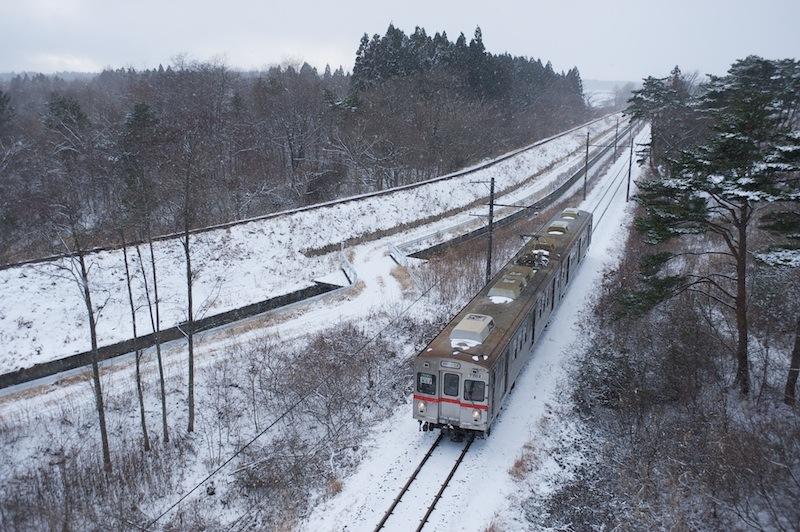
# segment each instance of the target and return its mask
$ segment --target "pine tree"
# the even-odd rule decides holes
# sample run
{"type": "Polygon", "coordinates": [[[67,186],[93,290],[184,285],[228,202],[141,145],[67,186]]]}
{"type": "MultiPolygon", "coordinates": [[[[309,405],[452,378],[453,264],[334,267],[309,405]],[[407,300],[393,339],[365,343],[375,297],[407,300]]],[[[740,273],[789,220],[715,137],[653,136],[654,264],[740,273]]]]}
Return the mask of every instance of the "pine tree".
{"type": "MultiPolygon", "coordinates": [[[[748,395],[750,387],[748,344],[747,291],[748,238],[758,207],[780,201],[795,201],[800,199],[797,183],[800,161],[796,156],[800,141],[795,122],[800,96],[796,88],[799,63],[771,61],[752,56],[734,63],[726,76],[712,78],[695,105],[709,129],[704,142],[682,153],[670,165],[670,175],[666,178],[656,177],[640,184],[639,200],[646,213],[635,222],[650,244],[658,244],[689,235],[711,235],[721,240],[722,249],[699,253],[689,246],[676,252],[660,252],[645,258],[642,269],[645,288],[631,301],[646,305],[686,292],[700,292],[734,313],[736,322],[736,380],[743,395],[748,395]],[[663,274],[664,267],[676,258],[711,254],[722,257],[731,270],[703,275],[687,274],[663,274]]],[[[659,82],[652,84],[658,92],[665,84],[659,82]]],[[[658,119],[667,120],[671,117],[660,115],[658,119]]]]}
{"type": "Polygon", "coordinates": [[[0,134],[2,133],[6,125],[10,122],[13,110],[11,106],[11,101],[9,95],[0,90],[0,134]]]}
{"type": "Polygon", "coordinates": [[[651,166],[654,167],[678,156],[681,150],[690,146],[694,143],[701,132],[703,123],[695,114],[690,102],[690,84],[676,65],[669,77],[661,78],[650,77],[644,78],[643,88],[633,91],[627,112],[634,120],[650,122],[651,128],[651,140],[645,147],[645,154],[649,155],[651,166]]]}

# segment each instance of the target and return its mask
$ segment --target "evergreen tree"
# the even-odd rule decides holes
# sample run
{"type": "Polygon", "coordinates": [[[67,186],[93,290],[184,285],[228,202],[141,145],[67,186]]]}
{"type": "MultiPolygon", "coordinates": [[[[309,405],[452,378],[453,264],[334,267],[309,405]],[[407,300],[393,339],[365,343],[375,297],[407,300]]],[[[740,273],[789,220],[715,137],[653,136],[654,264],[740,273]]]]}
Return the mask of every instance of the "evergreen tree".
{"type": "Polygon", "coordinates": [[[641,89],[633,91],[627,112],[634,120],[647,121],[651,126],[651,139],[644,152],[650,156],[651,166],[656,166],[678,156],[681,150],[693,144],[702,130],[702,122],[695,114],[690,104],[690,85],[676,65],[669,77],[663,78],[646,77],[641,89]]]}
{"type": "MultiPolygon", "coordinates": [[[[695,106],[710,129],[703,143],[681,153],[671,164],[668,178],[656,177],[641,183],[639,199],[646,213],[635,222],[650,244],[658,244],[689,235],[710,234],[721,241],[722,249],[698,253],[690,245],[675,252],[667,251],[651,255],[643,261],[645,287],[628,302],[646,306],[684,292],[701,292],[735,314],[737,334],[736,347],[737,368],[736,380],[743,395],[748,395],[750,386],[748,348],[747,288],[748,238],[757,209],[764,204],[800,199],[797,183],[797,173],[800,169],[800,136],[796,130],[795,113],[800,103],[800,93],[797,89],[798,63],[770,61],[752,56],[734,63],[726,76],[712,77],[695,106]],[[728,271],[699,275],[662,272],[675,258],[706,254],[720,256],[729,267],[728,271]]],[[[659,94],[666,86],[661,80],[650,82],[647,94],[659,94]]],[[[642,96],[642,104],[649,104],[652,100],[642,96]]],[[[655,108],[663,111],[664,107],[656,102],[655,108]]],[[[660,114],[660,120],[670,119],[660,114]]]]}
{"type": "Polygon", "coordinates": [[[0,90],[0,135],[2,133],[9,122],[10,122],[13,111],[11,104],[10,96],[6,93],[0,90]]]}

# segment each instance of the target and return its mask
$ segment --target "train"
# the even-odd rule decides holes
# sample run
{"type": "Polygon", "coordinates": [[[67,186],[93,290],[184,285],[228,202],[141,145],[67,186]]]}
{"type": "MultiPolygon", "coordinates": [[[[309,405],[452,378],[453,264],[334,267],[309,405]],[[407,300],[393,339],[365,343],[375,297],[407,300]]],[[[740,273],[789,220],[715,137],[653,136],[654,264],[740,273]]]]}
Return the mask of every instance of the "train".
{"type": "Polygon", "coordinates": [[[513,389],[517,379],[532,356],[537,342],[566,292],[591,243],[593,217],[590,212],[568,207],[549,220],[491,280],[414,359],[413,415],[423,431],[442,429],[488,436],[506,398],[513,389]]]}

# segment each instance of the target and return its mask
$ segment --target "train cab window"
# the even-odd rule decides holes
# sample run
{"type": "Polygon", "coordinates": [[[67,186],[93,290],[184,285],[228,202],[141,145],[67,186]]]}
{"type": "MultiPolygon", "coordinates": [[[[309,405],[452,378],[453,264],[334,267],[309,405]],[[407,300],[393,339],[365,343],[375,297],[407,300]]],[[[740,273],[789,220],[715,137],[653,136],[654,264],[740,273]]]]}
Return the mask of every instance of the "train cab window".
{"type": "Polygon", "coordinates": [[[418,373],[417,382],[417,392],[432,395],[436,395],[436,376],[432,374],[424,373],[418,373]]]}
{"type": "Polygon", "coordinates": [[[443,393],[446,395],[456,397],[459,395],[459,375],[450,373],[445,373],[443,379],[443,393]]]}
{"type": "Polygon", "coordinates": [[[465,380],[464,385],[464,399],[471,401],[485,401],[485,384],[483,381],[469,380],[465,380]]]}

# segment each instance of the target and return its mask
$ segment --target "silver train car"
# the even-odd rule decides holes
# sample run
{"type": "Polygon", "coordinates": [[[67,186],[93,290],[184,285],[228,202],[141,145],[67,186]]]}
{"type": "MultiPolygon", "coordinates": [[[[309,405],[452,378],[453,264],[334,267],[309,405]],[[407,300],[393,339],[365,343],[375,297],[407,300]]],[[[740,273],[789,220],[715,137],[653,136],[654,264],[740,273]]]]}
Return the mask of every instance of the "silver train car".
{"type": "Polygon", "coordinates": [[[449,429],[475,432],[488,435],[506,397],[514,387],[516,380],[530,358],[534,348],[550,318],[563,297],[590,244],[592,229],[592,213],[575,209],[565,209],[546,224],[542,234],[528,242],[425,348],[415,359],[414,372],[413,417],[419,421],[422,430],[449,429]]]}

